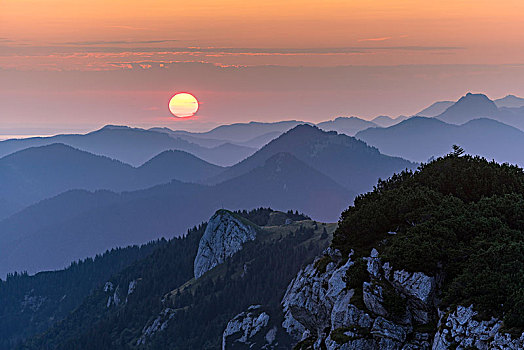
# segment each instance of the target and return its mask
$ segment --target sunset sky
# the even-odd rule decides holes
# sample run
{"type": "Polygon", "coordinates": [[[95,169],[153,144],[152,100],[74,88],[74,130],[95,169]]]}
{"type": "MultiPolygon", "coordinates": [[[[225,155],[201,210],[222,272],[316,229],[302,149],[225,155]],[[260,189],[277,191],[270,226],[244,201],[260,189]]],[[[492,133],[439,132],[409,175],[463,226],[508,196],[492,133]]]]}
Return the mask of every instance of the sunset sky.
{"type": "Polygon", "coordinates": [[[413,114],[435,101],[455,99],[469,91],[482,92],[495,99],[508,94],[524,95],[524,0],[445,0],[437,1],[401,0],[252,1],[240,0],[207,1],[67,0],[0,0],[0,134],[43,134],[71,131],[88,131],[107,124],[123,124],[140,127],[167,126],[173,129],[204,130],[221,123],[296,119],[316,122],[343,115],[354,115],[369,119],[378,115],[413,114]],[[200,100],[200,109],[195,117],[179,120],[172,118],[168,108],[169,98],[178,91],[191,92],[200,100]]]}

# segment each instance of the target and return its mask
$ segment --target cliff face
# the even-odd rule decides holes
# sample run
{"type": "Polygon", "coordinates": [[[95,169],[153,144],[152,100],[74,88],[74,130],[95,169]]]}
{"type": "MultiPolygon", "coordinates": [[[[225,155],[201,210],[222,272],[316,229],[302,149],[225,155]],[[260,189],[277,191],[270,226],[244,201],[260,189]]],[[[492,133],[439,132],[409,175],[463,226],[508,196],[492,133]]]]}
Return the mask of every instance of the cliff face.
{"type": "Polygon", "coordinates": [[[254,226],[239,218],[229,211],[223,210],[218,210],[209,221],[204,234],[200,242],[197,254],[194,263],[194,270],[195,278],[199,278],[206,272],[225,261],[226,259],[242,249],[243,244],[256,238],[257,231],[254,226]]]}
{"type": "Polygon", "coordinates": [[[468,307],[460,306],[445,310],[441,310],[437,307],[438,301],[436,297],[440,283],[439,278],[428,276],[420,272],[412,273],[401,270],[393,270],[388,263],[382,261],[377,251],[373,249],[370,256],[359,260],[352,259],[352,253],[346,261],[338,251],[329,248],[324,255],[303,269],[290,284],[282,301],[285,316],[282,326],[298,342],[296,349],[326,349],[330,350],[371,349],[431,349],[435,350],[454,349],[524,349],[524,334],[517,338],[501,331],[502,322],[494,318],[487,321],[478,320],[472,306],[468,307]],[[362,274],[358,270],[358,266],[362,266],[362,274]]]}

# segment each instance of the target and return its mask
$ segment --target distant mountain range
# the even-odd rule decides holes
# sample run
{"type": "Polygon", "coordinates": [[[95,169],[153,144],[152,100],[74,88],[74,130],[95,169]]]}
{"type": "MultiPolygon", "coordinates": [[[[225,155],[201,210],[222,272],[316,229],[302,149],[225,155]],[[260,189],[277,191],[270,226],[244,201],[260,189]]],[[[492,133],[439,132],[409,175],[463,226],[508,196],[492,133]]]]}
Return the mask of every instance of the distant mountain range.
{"type": "Polygon", "coordinates": [[[139,166],[153,157],[166,150],[181,150],[192,154],[208,162],[218,165],[226,166],[234,164],[255,152],[254,148],[230,144],[224,144],[211,148],[204,147],[179,138],[171,137],[164,133],[121,126],[107,126],[99,130],[83,135],[77,134],[7,140],[0,142],[0,156],[4,156],[22,149],[56,143],[62,143],[81,150],[119,160],[134,166],[139,166]]]}
{"type": "Polygon", "coordinates": [[[435,118],[413,117],[397,125],[387,128],[372,128],[358,133],[356,137],[378,148],[382,153],[397,156],[401,156],[407,159],[418,162],[425,162],[430,158],[444,155],[449,153],[453,144],[459,144],[467,153],[481,156],[501,162],[508,162],[514,164],[524,165],[524,155],[520,150],[524,149],[524,132],[516,128],[509,126],[498,121],[486,118],[473,119],[462,125],[449,124],[435,118]]]}
{"type": "Polygon", "coordinates": [[[485,94],[478,94],[468,93],[455,102],[451,101],[443,101],[437,102],[415,115],[417,116],[430,117],[435,117],[449,123],[456,124],[463,124],[473,119],[482,118],[488,118],[493,119],[514,127],[524,130],[524,98],[517,97],[513,95],[509,95],[503,98],[495,100],[490,100],[485,94]]]}
{"type": "MultiPolygon", "coordinates": [[[[458,101],[439,101],[434,103],[430,106],[415,114],[415,116],[430,117],[435,117],[443,113],[450,107],[458,101]]],[[[524,99],[513,95],[508,95],[503,98],[497,99],[493,101],[497,108],[517,108],[524,107],[524,99]]]]}
{"type": "Polygon", "coordinates": [[[482,94],[476,94],[468,93],[454,103],[446,101],[437,103],[430,107],[433,111],[429,115],[435,114],[437,110],[446,107],[441,113],[432,118],[422,117],[412,117],[396,125],[386,128],[369,128],[356,134],[356,138],[378,148],[382,153],[407,159],[418,162],[425,162],[430,158],[447,154],[453,144],[461,145],[468,154],[478,155],[501,162],[507,162],[513,164],[524,165],[524,157],[520,151],[524,146],[524,107],[519,107],[520,103],[524,105],[524,99],[510,95],[504,98],[494,101],[482,94]]]}
{"type": "Polygon", "coordinates": [[[4,218],[29,205],[72,189],[98,190],[103,189],[118,191],[142,189],[169,182],[174,179],[186,182],[197,182],[206,178],[214,176],[223,171],[221,167],[208,163],[192,155],[182,151],[165,151],[137,168],[113,159],[96,155],[61,144],[53,144],[45,146],[28,148],[11,154],[0,159],[0,219],[4,218]]]}
{"type": "Polygon", "coordinates": [[[449,152],[453,143],[462,146],[467,152],[510,163],[524,164],[524,157],[519,154],[524,145],[524,132],[511,126],[523,121],[524,107],[517,107],[522,99],[512,96],[494,102],[480,94],[468,94],[435,117],[389,118],[381,115],[372,122],[353,117],[341,117],[314,125],[291,121],[276,123],[250,123],[222,126],[206,133],[193,133],[163,129],[146,130],[115,126],[109,126],[85,135],[60,135],[53,137],[0,141],[0,198],[0,275],[15,270],[39,271],[63,266],[72,260],[91,255],[111,247],[143,242],[160,237],[178,235],[196,222],[202,221],[217,209],[223,207],[232,209],[270,206],[279,209],[298,209],[319,220],[337,221],[339,212],[349,204],[357,194],[369,191],[379,178],[386,178],[395,172],[415,168],[418,163],[449,152]],[[261,147],[258,151],[244,144],[261,147]],[[216,164],[229,164],[225,168],[216,164]],[[356,133],[356,138],[346,135],[356,133]]]}
{"type": "MultiPolygon", "coordinates": [[[[145,242],[152,239],[179,235],[196,222],[202,222],[220,207],[234,209],[267,206],[283,210],[289,208],[297,209],[318,220],[336,221],[340,212],[353,200],[357,193],[369,190],[378,178],[385,178],[396,172],[417,165],[402,159],[383,155],[377,150],[351,137],[321,130],[310,125],[299,125],[268,144],[252,156],[232,167],[223,169],[198,160],[182,152],[164,152],[137,169],[109,159],[90,155],[63,145],[55,145],[23,152],[42,152],[56,149],[92,158],[120,166],[111,180],[117,181],[120,177],[155,182],[171,177],[186,180],[195,179],[217,173],[207,185],[191,184],[174,180],[169,183],[137,191],[118,193],[107,191],[90,192],[81,190],[73,190],[40,202],[0,222],[0,275],[16,270],[27,270],[31,272],[61,267],[75,259],[92,255],[111,247],[145,242]]],[[[61,178],[57,172],[48,178],[61,178]]],[[[126,185],[123,180],[118,190],[126,185]]]]}
{"type": "Polygon", "coordinates": [[[375,118],[371,121],[373,122],[379,126],[384,127],[388,127],[399,123],[402,121],[407,119],[409,117],[403,116],[399,116],[395,118],[392,118],[388,116],[379,116],[375,118]]]}

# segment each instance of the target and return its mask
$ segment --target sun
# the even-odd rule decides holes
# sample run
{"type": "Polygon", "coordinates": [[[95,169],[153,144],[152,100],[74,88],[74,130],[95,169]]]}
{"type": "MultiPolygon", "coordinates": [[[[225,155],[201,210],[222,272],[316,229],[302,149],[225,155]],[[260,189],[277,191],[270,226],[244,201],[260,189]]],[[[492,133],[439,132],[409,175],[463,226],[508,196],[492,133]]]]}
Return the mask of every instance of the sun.
{"type": "Polygon", "coordinates": [[[188,93],[176,93],[170,100],[169,105],[169,109],[172,114],[176,117],[181,118],[188,118],[193,116],[198,111],[199,105],[198,101],[192,94],[188,93]]]}

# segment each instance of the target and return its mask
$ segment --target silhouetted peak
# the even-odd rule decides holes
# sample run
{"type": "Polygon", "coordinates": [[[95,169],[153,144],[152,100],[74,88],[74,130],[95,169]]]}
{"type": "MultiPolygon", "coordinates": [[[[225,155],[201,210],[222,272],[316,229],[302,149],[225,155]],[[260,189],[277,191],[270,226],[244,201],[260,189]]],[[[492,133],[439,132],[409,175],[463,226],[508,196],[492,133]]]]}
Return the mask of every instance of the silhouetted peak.
{"type": "Polygon", "coordinates": [[[473,108],[476,110],[496,110],[497,108],[494,102],[485,95],[480,93],[476,94],[468,92],[465,96],[461,97],[455,104],[447,109],[454,108],[473,108]]]}
{"type": "Polygon", "coordinates": [[[99,130],[127,130],[132,129],[131,127],[122,125],[106,125],[99,130]]]}
{"type": "Polygon", "coordinates": [[[447,122],[458,124],[462,124],[474,118],[481,117],[492,117],[498,114],[499,110],[494,101],[490,100],[486,95],[482,94],[467,93],[465,96],[461,97],[458,101],[448,108],[440,115],[437,117],[447,122]]]}
{"type": "Polygon", "coordinates": [[[307,135],[316,135],[324,133],[326,133],[319,128],[315,125],[305,124],[301,124],[291,129],[283,135],[281,137],[285,135],[289,136],[292,135],[306,136],[307,135]]]}

